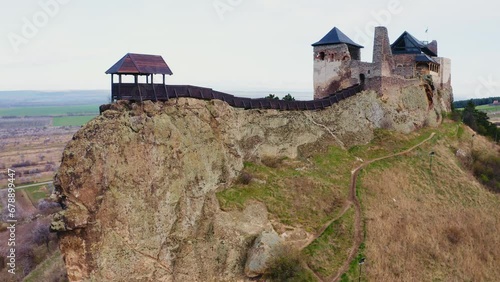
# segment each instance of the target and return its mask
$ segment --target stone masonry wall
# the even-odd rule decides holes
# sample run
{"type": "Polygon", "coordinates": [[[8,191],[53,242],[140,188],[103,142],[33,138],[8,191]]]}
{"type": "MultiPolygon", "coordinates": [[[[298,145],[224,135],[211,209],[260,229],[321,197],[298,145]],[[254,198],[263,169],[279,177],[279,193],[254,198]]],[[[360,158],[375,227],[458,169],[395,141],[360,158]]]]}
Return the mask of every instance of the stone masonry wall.
{"type": "Polygon", "coordinates": [[[320,99],[328,96],[338,90],[351,86],[351,70],[350,66],[351,58],[348,48],[346,44],[335,45],[319,46],[314,48],[314,99],[320,99]]]}

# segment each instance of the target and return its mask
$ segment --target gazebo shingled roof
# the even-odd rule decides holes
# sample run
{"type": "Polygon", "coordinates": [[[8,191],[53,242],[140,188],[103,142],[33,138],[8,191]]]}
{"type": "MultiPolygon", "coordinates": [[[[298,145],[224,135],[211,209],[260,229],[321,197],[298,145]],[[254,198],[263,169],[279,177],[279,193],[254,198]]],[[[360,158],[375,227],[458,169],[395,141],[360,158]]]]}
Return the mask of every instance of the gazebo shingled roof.
{"type": "Polygon", "coordinates": [[[127,74],[132,75],[137,74],[141,75],[152,74],[162,74],[171,75],[173,74],[171,70],[162,57],[158,55],[152,55],[140,54],[128,53],[107,71],[106,70],[106,74],[127,74]]]}

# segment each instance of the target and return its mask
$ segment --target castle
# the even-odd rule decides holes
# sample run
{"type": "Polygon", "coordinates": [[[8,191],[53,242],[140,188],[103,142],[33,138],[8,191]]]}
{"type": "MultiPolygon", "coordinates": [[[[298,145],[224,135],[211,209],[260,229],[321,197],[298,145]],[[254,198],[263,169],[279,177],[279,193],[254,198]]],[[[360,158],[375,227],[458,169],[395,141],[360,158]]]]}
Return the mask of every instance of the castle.
{"type": "Polygon", "coordinates": [[[142,101],[146,100],[163,101],[173,98],[187,97],[208,100],[217,99],[226,102],[233,107],[248,109],[311,110],[317,110],[324,109],[343,100],[360,93],[364,90],[374,90],[380,94],[391,93],[391,90],[398,90],[406,86],[421,85],[425,87],[430,109],[433,105],[433,97],[436,90],[445,89],[451,89],[451,60],[446,58],[438,57],[437,42],[425,43],[418,40],[406,31],[390,46],[386,27],[375,27],[375,33],[373,63],[361,62],[361,45],[355,43],[337,28],[333,28],[329,33],[318,42],[313,44],[314,50],[314,100],[306,101],[276,101],[271,99],[261,98],[255,99],[240,97],[203,87],[187,85],[165,85],[165,76],[174,74],[161,56],[129,53],[111,67],[106,73],[111,75],[111,101],[122,100],[142,101]],[[134,83],[126,83],[122,82],[122,76],[134,76],[134,83]],[[162,75],[162,83],[155,83],[155,75],[162,75]],[[144,78],[145,82],[139,82],[140,77],[144,78]],[[118,75],[118,83],[113,79],[118,75]]]}
{"type": "Polygon", "coordinates": [[[376,27],[373,51],[373,63],[361,62],[361,50],[362,46],[356,43],[335,27],[319,41],[313,44],[314,52],[314,100],[323,99],[338,91],[358,84],[363,86],[365,90],[374,90],[380,93],[384,93],[390,88],[417,84],[425,80],[430,89],[426,88],[430,100],[435,89],[451,89],[451,59],[438,57],[438,49],[437,42],[433,41],[429,43],[420,41],[405,31],[391,46],[386,27],[376,27]]]}

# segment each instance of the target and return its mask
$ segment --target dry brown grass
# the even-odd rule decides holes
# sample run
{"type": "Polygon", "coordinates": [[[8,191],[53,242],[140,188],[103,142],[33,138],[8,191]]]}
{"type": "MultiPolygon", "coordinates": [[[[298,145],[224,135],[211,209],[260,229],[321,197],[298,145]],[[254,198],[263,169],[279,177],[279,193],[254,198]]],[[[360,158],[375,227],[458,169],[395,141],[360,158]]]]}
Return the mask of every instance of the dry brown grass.
{"type": "MultiPolygon", "coordinates": [[[[362,177],[363,203],[365,209],[367,236],[366,242],[367,270],[369,281],[500,281],[500,268],[498,262],[500,258],[500,196],[490,192],[480,185],[470,173],[461,168],[450,147],[451,141],[443,137],[406,157],[387,161],[385,165],[370,168],[362,177]],[[430,174],[428,152],[436,151],[432,172],[430,174]]],[[[491,145],[481,138],[476,137],[474,146],[492,149],[491,145]]],[[[451,145],[458,148],[469,145],[467,139],[451,145]]]]}
{"type": "Polygon", "coordinates": [[[278,168],[283,163],[284,159],[284,158],[277,157],[271,156],[266,156],[261,159],[261,163],[266,166],[270,168],[278,168]]]}

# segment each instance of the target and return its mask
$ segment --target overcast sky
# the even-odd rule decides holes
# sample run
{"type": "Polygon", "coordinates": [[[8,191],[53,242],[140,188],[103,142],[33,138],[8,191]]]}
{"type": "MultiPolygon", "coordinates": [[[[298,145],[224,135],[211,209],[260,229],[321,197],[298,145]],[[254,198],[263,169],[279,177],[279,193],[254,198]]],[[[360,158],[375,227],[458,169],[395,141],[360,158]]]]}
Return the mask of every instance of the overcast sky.
{"type": "Polygon", "coordinates": [[[401,0],[348,1],[314,0],[140,0],[36,0],[10,1],[0,0],[0,90],[40,90],[109,89],[110,79],[104,72],[128,52],[162,55],[175,74],[168,78],[168,83],[200,85],[224,91],[312,91],[313,59],[311,45],[336,26],[356,42],[365,46],[361,54],[364,61],[371,61],[374,26],[383,25],[388,27],[391,43],[405,30],[421,40],[438,40],[439,56],[452,58],[452,80],[456,100],[477,97],[500,96],[500,33],[499,2],[491,0],[459,1],[401,0]]]}

